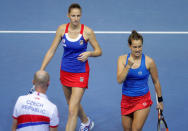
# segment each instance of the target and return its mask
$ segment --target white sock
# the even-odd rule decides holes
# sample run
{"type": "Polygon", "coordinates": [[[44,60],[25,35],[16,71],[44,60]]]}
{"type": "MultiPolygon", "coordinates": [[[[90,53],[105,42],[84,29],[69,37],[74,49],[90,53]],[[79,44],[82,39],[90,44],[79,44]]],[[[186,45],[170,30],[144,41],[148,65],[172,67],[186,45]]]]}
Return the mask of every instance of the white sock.
{"type": "Polygon", "coordinates": [[[85,124],[84,122],[83,125],[88,126],[90,123],[90,118],[88,117],[87,116],[88,120],[85,124]]]}

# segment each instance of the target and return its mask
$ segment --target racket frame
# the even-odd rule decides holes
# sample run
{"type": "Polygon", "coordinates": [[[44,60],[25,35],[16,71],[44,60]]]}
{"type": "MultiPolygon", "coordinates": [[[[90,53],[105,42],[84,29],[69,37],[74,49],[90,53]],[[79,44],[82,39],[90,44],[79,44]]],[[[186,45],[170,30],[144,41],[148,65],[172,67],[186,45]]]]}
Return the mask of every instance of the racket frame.
{"type": "MultiPolygon", "coordinates": [[[[157,127],[157,131],[160,131],[160,123],[162,120],[166,128],[166,131],[169,131],[168,128],[167,122],[165,120],[162,112],[164,112],[162,110],[158,109],[158,120],[157,127]]],[[[157,95],[156,93],[156,101],[158,105],[158,100],[157,97],[158,99],[157,95]]]]}

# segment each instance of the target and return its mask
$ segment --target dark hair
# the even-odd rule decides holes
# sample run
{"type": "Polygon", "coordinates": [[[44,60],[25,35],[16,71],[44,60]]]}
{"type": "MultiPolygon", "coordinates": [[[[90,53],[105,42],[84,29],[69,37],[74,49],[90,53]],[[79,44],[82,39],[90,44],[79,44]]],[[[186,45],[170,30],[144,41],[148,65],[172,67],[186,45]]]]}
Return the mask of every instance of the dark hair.
{"type": "Polygon", "coordinates": [[[137,31],[136,30],[132,30],[132,32],[129,37],[128,40],[129,45],[133,44],[132,43],[132,40],[141,40],[143,45],[143,38],[141,34],[137,33],[137,31]]]}
{"type": "Polygon", "coordinates": [[[69,14],[71,11],[71,9],[76,8],[80,9],[81,13],[82,11],[82,10],[81,6],[77,3],[73,3],[69,6],[68,11],[69,14]]]}

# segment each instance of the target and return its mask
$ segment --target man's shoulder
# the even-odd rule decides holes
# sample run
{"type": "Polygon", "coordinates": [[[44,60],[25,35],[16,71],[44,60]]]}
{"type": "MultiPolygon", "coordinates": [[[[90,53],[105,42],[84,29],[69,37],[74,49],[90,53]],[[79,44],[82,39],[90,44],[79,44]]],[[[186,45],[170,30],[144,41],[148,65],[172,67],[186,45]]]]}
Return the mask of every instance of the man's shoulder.
{"type": "Polygon", "coordinates": [[[27,98],[29,96],[27,95],[22,95],[18,97],[18,100],[23,100],[27,98]]]}
{"type": "Polygon", "coordinates": [[[26,100],[34,98],[36,96],[33,94],[26,94],[28,95],[23,95],[19,96],[17,100],[22,101],[26,101],[26,100]]]}
{"type": "Polygon", "coordinates": [[[32,100],[36,102],[38,101],[39,103],[39,101],[46,104],[51,107],[56,108],[56,105],[50,100],[46,97],[47,98],[43,97],[37,96],[34,94],[27,94],[29,95],[25,95],[19,96],[17,101],[21,101],[19,102],[23,101],[32,100]]]}
{"type": "Polygon", "coordinates": [[[28,98],[27,97],[29,96],[25,95],[20,96],[18,97],[16,102],[18,106],[19,105],[23,105],[21,104],[25,103],[25,100],[26,102],[28,98]]]}

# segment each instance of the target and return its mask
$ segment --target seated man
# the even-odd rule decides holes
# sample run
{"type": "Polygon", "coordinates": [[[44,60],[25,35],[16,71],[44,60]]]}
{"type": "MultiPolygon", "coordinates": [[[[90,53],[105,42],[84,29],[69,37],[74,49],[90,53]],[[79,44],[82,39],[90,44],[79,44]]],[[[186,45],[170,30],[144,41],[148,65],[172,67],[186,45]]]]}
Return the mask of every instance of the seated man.
{"type": "Polygon", "coordinates": [[[57,131],[57,129],[59,122],[58,111],[56,105],[49,101],[46,95],[46,92],[48,88],[49,84],[49,75],[47,72],[43,71],[39,71],[35,73],[33,82],[36,91],[32,94],[27,95],[19,97],[15,105],[13,113],[13,120],[12,131],[57,131]]]}

